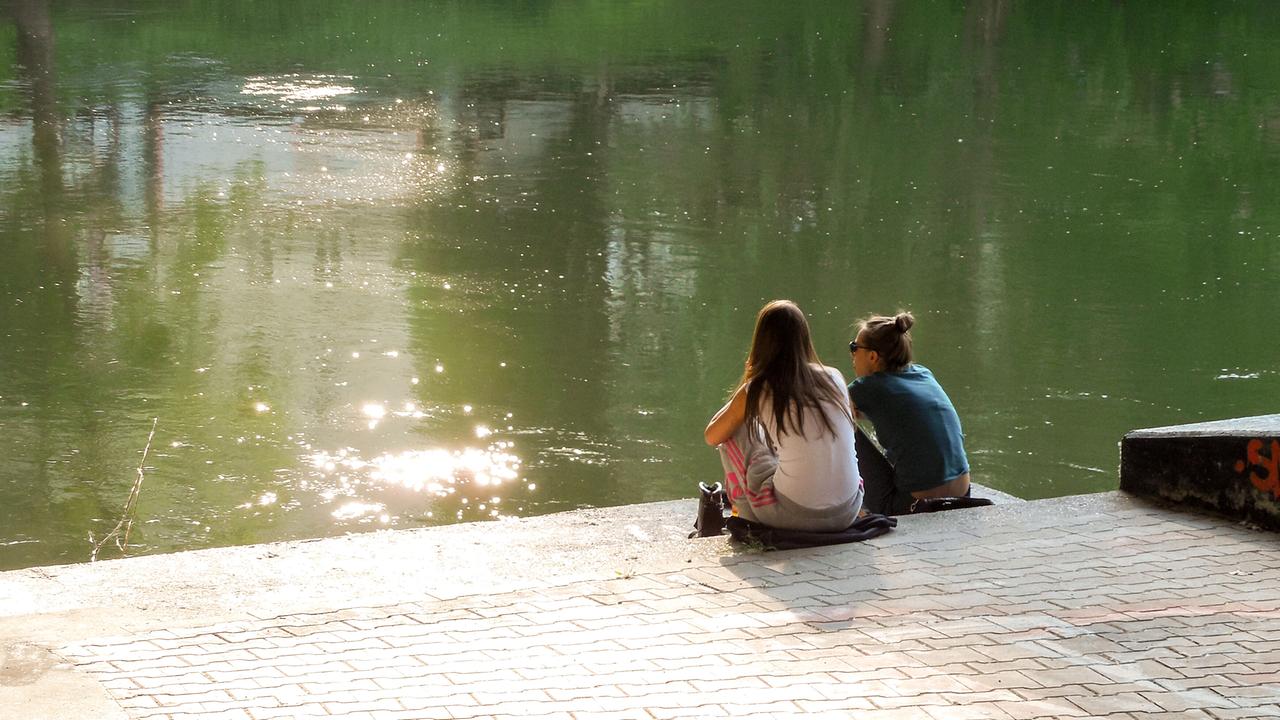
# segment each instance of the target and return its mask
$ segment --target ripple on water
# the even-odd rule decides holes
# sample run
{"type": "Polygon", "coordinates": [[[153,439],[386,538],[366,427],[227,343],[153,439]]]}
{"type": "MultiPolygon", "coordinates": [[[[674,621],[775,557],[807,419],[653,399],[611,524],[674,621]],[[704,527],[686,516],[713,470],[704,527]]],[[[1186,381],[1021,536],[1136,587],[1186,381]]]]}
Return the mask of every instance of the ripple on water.
{"type": "Polygon", "coordinates": [[[1261,378],[1261,372],[1238,369],[1233,371],[1224,369],[1213,379],[1218,380],[1252,380],[1261,378]]]}

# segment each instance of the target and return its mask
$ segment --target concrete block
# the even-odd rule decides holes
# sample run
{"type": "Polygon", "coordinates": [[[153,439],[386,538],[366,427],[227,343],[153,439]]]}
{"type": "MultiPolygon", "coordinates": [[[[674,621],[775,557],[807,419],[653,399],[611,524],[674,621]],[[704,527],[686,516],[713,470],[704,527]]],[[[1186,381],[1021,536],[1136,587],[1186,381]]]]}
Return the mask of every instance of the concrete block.
{"type": "Polygon", "coordinates": [[[1131,431],[1124,436],[1121,445],[1120,489],[1141,496],[1166,500],[1180,506],[1208,510],[1275,530],[1280,530],[1280,414],[1131,431]]]}

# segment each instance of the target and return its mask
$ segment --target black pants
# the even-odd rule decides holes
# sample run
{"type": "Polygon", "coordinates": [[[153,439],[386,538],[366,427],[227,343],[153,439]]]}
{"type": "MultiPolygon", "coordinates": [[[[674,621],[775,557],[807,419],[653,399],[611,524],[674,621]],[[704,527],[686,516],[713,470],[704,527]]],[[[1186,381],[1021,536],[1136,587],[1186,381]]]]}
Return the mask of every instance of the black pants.
{"type": "Polygon", "coordinates": [[[861,430],[857,429],[855,433],[855,445],[858,461],[859,472],[864,484],[864,497],[863,508],[871,512],[887,515],[902,515],[910,513],[912,504],[915,499],[911,493],[900,488],[897,483],[895,470],[876,446],[861,430]]]}

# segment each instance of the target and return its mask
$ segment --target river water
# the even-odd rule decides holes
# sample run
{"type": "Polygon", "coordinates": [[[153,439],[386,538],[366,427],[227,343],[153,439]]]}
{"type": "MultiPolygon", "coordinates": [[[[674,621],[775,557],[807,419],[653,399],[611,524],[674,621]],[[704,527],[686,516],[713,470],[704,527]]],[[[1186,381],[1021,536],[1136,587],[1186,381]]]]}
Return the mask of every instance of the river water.
{"type": "Polygon", "coordinates": [[[699,433],[740,372],[756,309],[769,298],[791,297],[809,312],[821,356],[851,375],[846,346],[856,319],[871,312],[915,311],[917,358],[936,373],[962,414],[975,480],[1030,499],[1115,488],[1119,437],[1129,429],[1276,411],[1280,390],[1280,43],[1280,5],[1272,3],[894,2],[617,1],[425,2],[307,0],[15,1],[0,28],[0,569],[83,560],[121,516],[155,421],[128,552],[134,554],[476,520],[690,496],[697,480],[716,480],[720,466],[699,433]]]}

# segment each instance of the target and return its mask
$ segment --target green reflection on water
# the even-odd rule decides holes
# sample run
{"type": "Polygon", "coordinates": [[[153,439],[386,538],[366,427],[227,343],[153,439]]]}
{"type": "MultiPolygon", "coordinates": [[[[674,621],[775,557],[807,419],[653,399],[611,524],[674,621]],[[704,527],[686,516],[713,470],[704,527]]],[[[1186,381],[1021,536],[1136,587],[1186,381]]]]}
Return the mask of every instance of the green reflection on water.
{"type": "Polygon", "coordinates": [[[1117,440],[1128,428],[1275,411],[1280,351],[1275,329],[1280,123],[1280,9],[1269,3],[1135,7],[1101,3],[774,3],[588,2],[481,3],[323,2],[48,3],[22,0],[0,32],[0,417],[0,567],[82,560],[122,507],[153,416],[161,418],[133,535],[140,552],[234,544],[678,497],[719,470],[698,432],[738,373],[755,311],[767,298],[792,297],[809,311],[825,359],[849,372],[843,346],[858,315],[907,307],[918,313],[917,348],[961,409],[976,479],[1027,498],[1114,488],[1117,440]]]}

